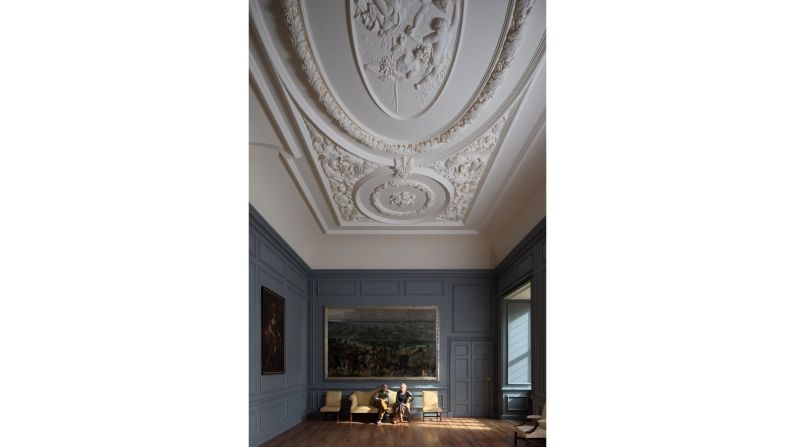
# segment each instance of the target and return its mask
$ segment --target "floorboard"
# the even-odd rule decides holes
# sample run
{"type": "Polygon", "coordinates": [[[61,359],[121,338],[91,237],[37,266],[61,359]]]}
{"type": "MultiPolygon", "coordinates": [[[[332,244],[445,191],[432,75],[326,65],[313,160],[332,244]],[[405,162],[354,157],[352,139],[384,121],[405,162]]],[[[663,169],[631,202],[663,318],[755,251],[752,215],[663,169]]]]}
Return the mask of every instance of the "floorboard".
{"type": "MultiPolygon", "coordinates": [[[[513,428],[517,422],[482,418],[444,418],[441,422],[428,420],[424,421],[413,420],[408,423],[394,425],[390,423],[379,425],[369,422],[343,422],[311,420],[304,421],[260,446],[265,447],[310,446],[367,446],[390,447],[454,446],[460,447],[501,446],[514,446],[513,428]]],[[[525,445],[520,441],[519,446],[525,445]]]]}

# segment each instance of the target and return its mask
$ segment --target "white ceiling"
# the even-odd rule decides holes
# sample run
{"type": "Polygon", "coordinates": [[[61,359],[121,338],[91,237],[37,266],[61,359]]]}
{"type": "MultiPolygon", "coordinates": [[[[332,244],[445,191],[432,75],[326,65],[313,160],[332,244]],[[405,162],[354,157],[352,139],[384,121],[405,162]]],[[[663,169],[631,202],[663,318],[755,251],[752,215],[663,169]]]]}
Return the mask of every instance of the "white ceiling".
{"type": "MultiPolygon", "coordinates": [[[[323,235],[466,235],[479,246],[488,245],[488,265],[501,258],[545,213],[545,0],[251,0],[250,75],[257,100],[268,113],[251,120],[252,151],[278,152],[292,184],[323,235]]],[[[253,188],[261,172],[251,171],[252,194],[276,194],[253,188]]]]}

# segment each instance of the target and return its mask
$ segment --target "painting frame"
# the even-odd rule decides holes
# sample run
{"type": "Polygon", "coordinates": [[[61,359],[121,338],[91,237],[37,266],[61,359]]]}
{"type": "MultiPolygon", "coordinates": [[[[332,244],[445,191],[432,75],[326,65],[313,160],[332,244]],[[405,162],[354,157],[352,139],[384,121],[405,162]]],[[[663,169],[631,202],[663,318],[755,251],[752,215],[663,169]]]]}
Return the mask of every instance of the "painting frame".
{"type": "Polygon", "coordinates": [[[285,334],[286,309],[285,299],[266,287],[262,286],[261,291],[260,309],[261,319],[260,329],[261,345],[261,375],[285,374],[286,355],[285,334]]]}
{"type": "Polygon", "coordinates": [[[440,381],[440,317],[438,305],[398,306],[369,306],[324,306],[324,315],[323,352],[324,380],[359,381],[440,381]],[[378,376],[330,376],[329,371],[329,320],[334,312],[343,312],[346,311],[370,311],[379,312],[402,311],[406,312],[419,311],[434,311],[433,345],[435,350],[435,372],[431,375],[422,375],[412,376],[400,375],[378,376]]]}

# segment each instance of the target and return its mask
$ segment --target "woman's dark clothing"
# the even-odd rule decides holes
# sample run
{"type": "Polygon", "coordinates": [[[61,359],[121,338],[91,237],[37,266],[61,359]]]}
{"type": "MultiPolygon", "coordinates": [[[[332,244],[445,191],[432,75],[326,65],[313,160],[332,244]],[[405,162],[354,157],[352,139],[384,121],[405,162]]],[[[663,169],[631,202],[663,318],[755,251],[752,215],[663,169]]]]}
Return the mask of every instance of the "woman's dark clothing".
{"type": "Polygon", "coordinates": [[[399,403],[404,403],[404,404],[409,402],[414,399],[413,398],[412,394],[408,390],[404,393],[397,392],[397,398],[396,402],[399,403]]]}
{"type": "Polygon", "coordinates": [[[408,390],[404,393],[397,392],[396,404],[396,408],[397,412],[396,416],[399,415],[402,419],[406,419],[408,417],[409,413],[407,404],[414,399],[412,395],[408,390]]]}

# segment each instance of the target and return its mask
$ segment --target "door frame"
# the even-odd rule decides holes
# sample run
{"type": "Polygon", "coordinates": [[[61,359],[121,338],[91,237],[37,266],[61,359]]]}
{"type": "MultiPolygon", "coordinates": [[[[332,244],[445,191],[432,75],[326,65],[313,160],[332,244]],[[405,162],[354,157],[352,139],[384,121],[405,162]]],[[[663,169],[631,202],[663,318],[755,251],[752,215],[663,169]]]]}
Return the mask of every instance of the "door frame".
{"type": "Polygon", "coordinates": [[[449,392],[447,405],[449,409],[449,415],[453,418],[452,398],[454,390],[453,387],[454,380],[453,375],[453,358],[454,354],[453,347],[453,342],[458,341],[485,341],[489,343],[490,361],[489,366],[491,370],[490,381],[490,386],[487,387],[488,391],[489,415],[490,419],[494,417],[493,387],[494,379],[494,351],[493,353],[494,343],[493,338],[488,336],[468,336],[460,335],[458,336],[449,336],[448,339],[448,390],[449,392]]]}

